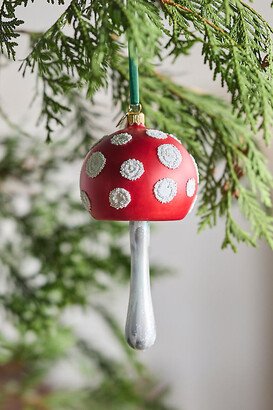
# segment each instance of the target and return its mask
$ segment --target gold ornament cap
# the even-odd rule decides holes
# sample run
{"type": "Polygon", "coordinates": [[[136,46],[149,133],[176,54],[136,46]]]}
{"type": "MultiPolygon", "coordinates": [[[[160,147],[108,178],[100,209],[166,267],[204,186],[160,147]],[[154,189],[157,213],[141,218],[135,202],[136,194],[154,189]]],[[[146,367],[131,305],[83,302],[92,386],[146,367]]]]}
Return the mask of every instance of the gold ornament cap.
{"type": "Polygon", "coordinates": [[[141,112],[139,112],[129,111],[127,115],[127,125],[129,125],[129,126],[134,124],[141,125],[145,125],[145,117],[143,113],[141,112]]]}
{"type": "Polygon", "coordinates": [[[141,104],[137,104],[133,105],[130,105],[128,110],[119,121],[117,125],[117,127],[121,125],[125,120],[126,118],[127,124],[125,125],[129,126],[134,124],[141,125],[145,125],[145,117],[143,113],[141,112],[142,108],[141,104]]]}

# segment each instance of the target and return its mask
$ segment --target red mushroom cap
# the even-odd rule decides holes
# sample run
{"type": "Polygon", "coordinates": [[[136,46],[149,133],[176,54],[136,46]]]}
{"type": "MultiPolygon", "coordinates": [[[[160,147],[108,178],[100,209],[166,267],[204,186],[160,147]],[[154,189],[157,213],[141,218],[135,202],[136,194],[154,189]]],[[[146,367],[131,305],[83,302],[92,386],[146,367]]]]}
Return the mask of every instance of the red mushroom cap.
{"type": "Polygon", "coordinates": [[[90,149],[82,166],[80,181],[81,197],[85,207],[96,220],[104,220],[137,221],[181,220],[189,213],[195,202],[198,184],[198,170],[194,159],[175,136],[156,130],[148,129],[144,126],[134,124],[124,129],[104,137],[90,149]]]}

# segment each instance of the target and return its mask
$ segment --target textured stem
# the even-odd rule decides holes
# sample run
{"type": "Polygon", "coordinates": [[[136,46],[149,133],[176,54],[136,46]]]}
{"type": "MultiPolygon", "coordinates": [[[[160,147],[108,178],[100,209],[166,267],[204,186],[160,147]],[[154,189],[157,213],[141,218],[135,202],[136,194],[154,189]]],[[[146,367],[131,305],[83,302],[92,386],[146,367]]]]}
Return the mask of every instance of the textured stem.
{"type": "Polygon", "coordinates": [[[129,304],[125,331],[127,342],[133,349],[144,350],[150,347],[154,344],[156,337],[156,333],[154,315],[150,287],[149,262],[149,253],[148,255],[149,246],[150,232],[149,223],[145,221],[130,222],[131,267],[131,278],[129,304]]]}

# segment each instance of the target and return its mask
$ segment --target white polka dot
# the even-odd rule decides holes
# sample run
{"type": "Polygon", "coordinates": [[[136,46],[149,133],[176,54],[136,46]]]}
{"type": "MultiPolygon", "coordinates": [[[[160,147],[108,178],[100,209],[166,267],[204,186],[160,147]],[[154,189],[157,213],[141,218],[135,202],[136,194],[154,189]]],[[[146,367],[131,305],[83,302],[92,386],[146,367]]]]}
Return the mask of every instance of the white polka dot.
{"type": "Polygon", "coordinates": [[[88,176],[93,178],[99,175],[99,174],[103,169],[106,163],[106,159],[102,153],[100,152],[94,152],[96,153],[92,153],[87,161],[86,166],[86,172],[88,176]]]}
{"type": "Polygon", "coordinates": [[[193,156],[190,154],[190,156],[194,164],[197,176],[197,181],[199,184],[199,172],[197,164],[193,156]]]}
{"type": "Polygon", "coordinates": [[[188,197],[192,197],[194,195],[196,186],[196,183],[194,178],[190,178],[187,182],[186,187],[186,193],[188,197]]]}
{"type": "Polygon", "coordinates": [[[157,154],[159,159],[162,164],[171,169],[175,169],[178,168],[182,160],[182,157],[180,152],[174,145],[170,144],[161,144],[157,149],[157,154]]]}
{"type": "Polygon", "coordinates": [[[139,160],[133,159],[129,159],[125,161],[124,161],[121,166],[120,168],[120,172],[123,177],[133,181],[141,177],[144,172],[144,168],[143,164],[139,160]]]}
{"type": "Polygon", "coordinates": [[[160,180],[155,183],[154,188],[154,194],[157,200],[162,203],[168,203],[173,200],[177,193],[177,184],[173,179],[169,178],[164,178],[160,180]]]}
{"type": "Polygon", "coordinates": [[[111,143],[115,145],[124,145],[128,143],[128,142],[132,140],[133,136],[127,133],[118,133],[120,134],[115,134],[111,139],[111,143]]]}
{"type": "Polygon", "coordinates": [[[161,131],[152,129],[147,129],[146,132],[147,135],[154,138],[161,139],[166,139],[168,137],[167,134],[161,131]]]}
{"type": "Polygon", "coordinates": [[[176,141],[182,145],[181,141],[174,135],[173,134],[169,134],[169,136],[176,140],[176,141]]]}
{"type": "Polygon", "coordinates": [[[91,207],[91,204],[88,196],[85,191],[81,190],[80,194],[81,198],[81,200],[85,209],[89,212],[91,207]]]}
{"type": "Polygon", "coordinates": [[[121,209],[127,207],[128,205],[131,201],[131,197],[130,192],[123,188],[116,188],[110,192],[109,196],[109,200],[111,207],[113,207],[117,209],[121,209]]]}
{"type": "Polygon", "coordinates": [[[196,203],[198,196],[196,195],[194,199],[188,212],[189,215],[192,211],[196,203]]]}

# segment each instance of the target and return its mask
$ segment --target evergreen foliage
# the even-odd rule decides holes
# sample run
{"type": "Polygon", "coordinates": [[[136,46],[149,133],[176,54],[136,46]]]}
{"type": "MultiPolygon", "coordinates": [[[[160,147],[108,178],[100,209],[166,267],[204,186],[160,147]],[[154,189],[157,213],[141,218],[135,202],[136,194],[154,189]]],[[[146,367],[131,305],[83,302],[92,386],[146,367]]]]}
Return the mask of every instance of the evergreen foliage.
{"type": "Polygon", "coordinates": [[[62,149],[63,141],[58,141],[48,152],[43,152],[42,144],[38,145],[27,136],[15,139],[8,137],[2,141],[3,158],[0,167],[0,173],[3,186],[1,193],[1,215],[0,226],[3,233],[0,248],[0,261],[2,276],[9,284],[9,288],[2,291],[0,296],[1,304],[7,313],[11,313],[16,323],[24,330],[31,329],[38,332],[51,324],[51,317],[55,321],[56,313],[68,305],[80,304],[85,306],[87,297],[90,292],[87,285],[90,284],[94,294],[107,288],[103,278],[106,271],[112,279],[123,280],[129,279],[130,259],[119,244],[118,240],[127,227],[123,224],[91,220],[86,212],[82,212],[82,205],[79,200],[77,189],[72,178],[67,182],[63,181],[58,183],[58,175],[65,169],[79,168],[80,160],[74,154],[72,162],[70,155],[73,151],[77,141],[70,139],[70,148],[62,149]],[[6,223],[14,233],[5,237],[6,223]],[[25,203],[26,211],[22,213],[16,204],[25,203]],[[15,184],[10,189],[10,180],[15,184]],[[28,267],[33,265],[33,271],[28,267]]]}
{"type": "MultiPolygon", "coordinates": [[[[45,150],[44,142],[18,131],[10,136],[2,137],[0,148],[0,194],[0,223],[1,239],[0,243],[1,301],[0,317],[12,332],[12,339],[4,330],[0,335],[0,408],[4,410],[14,408],[30,409],[75,410],[92,408],[98,410],[108,407],[115,410],[144,408],[148,410],[170,410],[165,401],[166,388],[153,378],[136,358],[134,353],[124,340],[123,332],[111,313],[97,302],[107,298],[107,292],[115,283],[123,283],[129,279],[130,261],[127,251],[122,244],[124,233],[128,231],[127,224],[92,221],[79,201],[72,170],[81,168],[82,152],[78,146],[77,133],[73,133],[66,144],[64,139],[55,142],[45,150]],[[120,359],[113,359],[94,341],[81,340],[62,324],[61,314],[66,307],[82,306],[108,328],[107,337],[111,338],[111,343],[119,348],[120,359]],[[84,387],[72,390],[56,388],[47,380],[51,367],[63,360],[73,362],[73,371],[80,373],[83,369],[84,387]],[[59,175],[66,175],[70,178],[59,179],[59,175]]],[[[96,129],[96,119],[86,107],[86,101],[77,99],[82,115],[78,120],[83,130],[88,128],[88,143],[93,140],[90,129],[96,129]]]]}
{"type": "Polygon", "coordinates": [[[272,75],[272,60],[273,56],[272,39],[272,29],[265,19],[247,4],[240,0],[226,1],[219,0],[213,1],[183,1],[162,0],[166,16],[170,18],[173,27],[172,36],[169,42],[171,48],[171,54],[178,56],[183,49],[184,43],[188,44],[189,40],[195,39],[203,44],[202,51],[205,63],[209,64],[214,80],[219,75],[221,79],[222,85],[226,84],[228,92],[232,95],[232,104],[236,111],[252,128],[254,132],[261,128],[267,143],[270,139],[273,117],[272,102],[273,84],[271,79],[272,75]],[[196,31],[200,37],[196,39],[196,31]],[[181,46],[177,47],[180,42],[181,46]]]}
{"type": "MultiPolygon", "coordinates": [[[[82,96],[92,101],[97,90],[111,85],[114,89],[114,103],[125,111],[128,100],[128,90],[126,58],[126,43],[129,38],[139,51],[140,59],[142,92],[141,97],[149,124],[176,133],[197,157],[201,172],[203,187],[200,193],[200,229],[215,225],[218,216],[225,216],[226,228],[223,246],[231,245],[236,250],[234,239],[254,245],[258,238],[264,238],[273,246],[270,190],[273,183],[257,139],[260,129],[266,142],[270,140],[273,119],[272,42],[272,28],[250,5],[239,0],[189,1],[178,0],[142,1],[130,0],[125,7],[123,0],[102,0],[97,2],[72,0],[57,21],[44,33],[30,33],[31,53],[26,57],[21,66],[22,73],[35,72],[39,79],[37,93],[41,98],[41,119],[45,124],[49,142],[57,125],[67,127],[74,113],[79,111],[77,105],[82,96]],[[167,49],[170,55],[176,58],[189,53],[195,43],[201,43],[205,63],[209,64],[214,80],[219,76],[231,96],[231,106],[211,97],[199,95],[164,78],[153,67],[153,61],[164,58],[167,49]],[[239,226],[232,215],[232,205],[236,201],[251,226],[249,234],[239,226]],[[216,176],[219,163],[224,164],[222,175],[216,176]]],[[[7,55],[14,59],[14,38],[18,35],[17,28],[22,22],[16,19],[16,9],[27,2],[15,1],[9,11],[13,23],[9,23],[5,36],[9,38],[9,43],[2,42],[2,48],[7,47],[7,55]]],[[[79,131],[82,124],[77,123],[79,131]]]]}
{"type": "Polygon", "coordinates": [[[114,410],[136,410],[143,408],[150,410],[175,410],[165,403],[166,387],[154,380],[144,367],[136,358],[124,341],[118,326],[110,313],[99,307],[93,307],[109,327],[112,343],[119,346],[120,359],[113,359],[94,343],[76,339],[67,328],[62,327],[50,334],[45,338],[32,339],[24,335],[19,341],[11,341],[1,337],[0,361],[0,405],[2,410],[14,409],[43,410],[76,410],[85,409],[104,410],[108,408],[114,410]],[[69,361],[71,367],[71,371],[84,377],[84,387],[72,389],[64,388],[56,388],[47,378],[52,367],[64,360],[69,361]]]}
{"type": "MultiPolygon", "coordinates": [[[[0,271],[5,285],[0,294],[2,315],[17,332],[18,340],[11,342],[3,337],[0,342],[1,372],[24,365],[11,379],[16,387],[14,392],[19,404],[27,408],[74,409],[84,408],[105,409],[167,409],[161,396],[153,393],[155,385],[123,340],[120,330],[110,313],[95,304],[97,292],[105,293],[115,280],[119,283],[128,280],[129,257],[121,242],[126,224],[91,221],[81,207],[76,190],[75,178],[60,184],[56,178],[64,170],[79,169],[79,162],[99,133],[94,97],[99,89],[111,88],[114,106],[121,112],[127,112],[129,97],[127,54],[128,38],[139,51],[141,99],[148,125],[177,135],[198,161],[201,179],[198,214],[200,230],[216,225],[220,217],[225,219],[224,247],[231,246],[235,252],[238,241],[253,245],[264,238],[273,249],[273,227],[271,193],[273,182],[263,151],[263,142],[270,143],[273,122],[273,69],[272,28],[249,4],[239,0],[128,0],[126,6],[123,0],[88,0],[54,1],[66,6],[65,11],[45,33],[28,32],[18,17],[20,8],[29,6],[34,0],[3,0],[0,10],[0,49],[5,63],[21,65],[22,75],[33,73],[37,78],[36,98],[41,105],[40,120],[45,125],[46,139],[53,144],[45,146],[13,124],[0,109],[0,115],[14,131],[14,136],[1,138],[0,194],[0,271]],[[112,360],[94,345],[74,340],[66,347],[68,332],[60,323],[60,314],[65,308],[74,304],[92,308],[105,322],[122,348],[130,368],[122,362],[112,360]],[[195,44],[201,44],[201,52],[214,80],[219,79],[230,96],[230,103],[176,84],[160,72],[160,62],[168,53],[174,60],[190,53],[195,44]],[[42,380],[48,369],[64,352],[71,353],[71,345],[75,354],[89,362],[92,375],[99,373],[101,382],[74,393],[50,391],[41,397],[42,380]],[[30,52],[21,63],[16,60],[16,48],[21,35],[28,35],[30,52]],[[237,221],[234,212],[237,205],[248,223],[248,230],[237,221]],[[30,272],[26,266],[35,266],[30,272]]],[[[6,405],[10,392],[0,375],[0,407],[6,405]]],[[[50,7],[54,0],[46,0],[43,7],[50,7]]]]}

